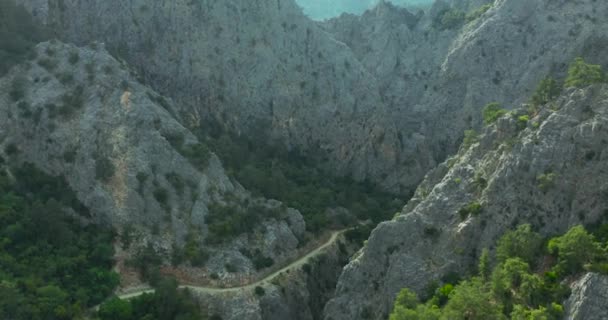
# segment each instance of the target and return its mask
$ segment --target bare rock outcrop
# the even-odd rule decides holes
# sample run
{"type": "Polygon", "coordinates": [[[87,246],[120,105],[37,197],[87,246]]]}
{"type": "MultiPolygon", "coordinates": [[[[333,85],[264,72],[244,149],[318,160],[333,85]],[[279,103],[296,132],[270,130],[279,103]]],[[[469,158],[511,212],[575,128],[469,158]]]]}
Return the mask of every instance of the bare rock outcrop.
{"type": "Polygon", "coordinates": [[[593,273],[588,273],[572,285],[572,293],[565,306],[566,314],[565,319],[572,320],[599,320],[608,318],[608,306],[605,304],[608,299],[608,278],[602,275],[593,273]]]}

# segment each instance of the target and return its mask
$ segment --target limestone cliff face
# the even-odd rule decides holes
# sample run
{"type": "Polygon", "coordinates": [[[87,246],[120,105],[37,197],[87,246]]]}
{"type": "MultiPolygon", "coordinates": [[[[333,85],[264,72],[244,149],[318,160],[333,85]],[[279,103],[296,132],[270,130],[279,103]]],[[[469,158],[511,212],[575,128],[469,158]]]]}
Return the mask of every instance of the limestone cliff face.
{"type": "Polygon", "coordinates": [[[385,106],[381,101],[376,79],[362,66],[349,48],[336,40],[303,15],[293,0],[248,0],[160,1],[140,0],[124,2],[119,0],[55,1],[31,0],[26,4],[44,21],[55,28],[62,38],[81,44],[95,39],[103,42],[118,55],[124,57],[157,91],[170,96],[181,103],[180,113],[187,125],[198,125],[214,118],[233,131],[262,139],[267,134],[290,149],[298,149],[317,155],[339,174],[351,174],[360,179],[368,179],[398,186],[399,180],[413,186],[415,182],[387,177],[388,170],[401,165],[401,150],[395,125],[386,120],[385,106]]]}
{"type": "Polygon", "coordinates": [[[479,140],[470,147],[463,146],[456,156],[429,173],[411,201],[393,221],[382,223],[373,232],[367,244],[357,257],[345,267],[338,284],[336,296],[326,307],[326,319],[363,319],[363,314],[371,315],[371,319],[381,319],[389,313],[395,296],[402,287],[410,287],[421,294],[429,283],[451,272],[466,273],[476,262],[479,252],[484,248],[493,248],[497,239],[507,230],[523,223],[531,223],[545,235],[560,234],[575,224],[591,224],[601,220],[607,207],[602,200],[607,190],[606,144],[608,140],[608,85],[599,85],[585,89],[570,89],[563,96],[525,123],[516,120],[523,110],[501,118],[496,124],[486,128],[479,140]],[[479,203],[483,209],[479,215],[463,217],[459,213],[460,209],[472,203],[479,203]]]}
{"type": "Polygon", "coordinates": [[[296,148],[319,156],[319,161],[335,172],[373,181],[395,192],[404,192],[416,186],[426,172],[455,151],[464,129],[479,125],[479,109],[488,102],[499,101],[508,106],[517,105],[547,73],[562,73],[575,56],[582,55],[591,61],[602,59],[601,50],[608,42],[605,35],[607,4],[589,0],[580,1],[468,0],[437,1],[427,13],[412,13],[383,1],[360,17],[345,15],[327,22],[315,23],[304,16],[293,0],[168,1],[70,0],[26,0],[26,5],[44,21],[55,28],[61,37],[79,43],[100,40],[135,67],[156,90],[180,102],[180,117],[187,126],[203,123],[212,118],[235,131],[263,140],[266,134],[291,149],[296,148]],[[471,13],[484,4],[493,4],[487,12],[448,28],[438,26],[444,12],[452,8],[471,13]]]}
{"type": "Polygon", "coordinates": [[[254,198],[236,182],[227,177],[218,158],[211,153],[198,154],[208,157],[208,161],[194,161],[178,150],[199,144],[197,138],[175,119],[176,105],[137,81],[128,67],[112,58],[99,43],[83,49],[56,41],[38,44],[35,59],[16,67],[0,81],[0,143],[3,157],[12,163],[31,162],[50,174],[64,176],[81,201],[89,208],[93,221],[113,225],[120,232],[130,226],[134,228],[134,249],[151,242],[159,252],[171,253],[174,244],[180,248],[189,234],[200,246],[208,237],[208,223],[209,207],[213,204],[241,199],[258,203],[261,207],[280,208],[286,212],[278,219],[267,217],[250,236],[244,235],[217,248],[209,246],[211,257],[207,265],[209,271],[224,275],[224,266],[227,261],[239,266],[238,272],[248,273],[254,270],[251,261],[240,253],[239,249],[260,250],[266,255],[279,261],[298,246],[305,230],[304,221],[297,210],[283,208],[279,202],[254,198]]]}
{"type": "MultiPolygon", "coordinates": [[[[542,78],[549,74],[562,75],[575,56],[583,56],[590,61],[606,64],[602,50],[608,43],[605,33],[606,21],[602,18],[608,11],[608,4],[592,1],[548,1],[499,0],[495,1],[437,1],[425,15],[415,15],[384,2],[361,16],[345,15],[321,24],[323,28],[350,47],[366,69],[378,79],[383,102],[388,105],[389,117],[395,119],[403,150],[403,158],[410,159],[405,167],[424,169],[419,171],[424,172],[434,165],[434,160],[440,160],[455,152],[464,129],[480,125],[480,110],[488,102],[499,101],[509,109],[526,99],[542,78]],[[475,19],[471,18],[451,28],[443,28],[437,25],[445,11],[451,8],[471,13],[484,4],[491,4],[492,8],[475,19]]],[[[413,171],[408,177],[415,178],[413,171]]],[[[401,167],[398,171],[409,170],[401,167]]]]}
{"type": "Polygon", "coordinates": [[[572,285],[572,293],[565,306],[566,314],[565,319],[572,320],[599,320],[608,318],[608,307],[605,305],[608,298],[608,277],[593,273],[588,273],[572,285]]]}

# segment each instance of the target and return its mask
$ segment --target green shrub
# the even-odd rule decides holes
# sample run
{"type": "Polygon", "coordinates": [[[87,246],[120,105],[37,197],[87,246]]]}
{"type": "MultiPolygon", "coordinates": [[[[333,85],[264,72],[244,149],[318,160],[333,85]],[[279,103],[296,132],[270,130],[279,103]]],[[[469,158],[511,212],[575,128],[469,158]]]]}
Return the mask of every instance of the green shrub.
{"type": "Polygon", "coordinates": [[[95,79],[96,73],[96,67],[93,61],[85,64],[85,70],[87,74],[87,78],[89,82],[91,82],[95,79]]]}
{"type": "Polygon", "coordinates": [[[74,75],[68,72],[65,72],[58,75],[58,79],[63,85],[67,85],[73,83],[74,81],[74,75]]]}
{"type": "Polygon", "coordinates": [[[556,80],[550,77],[545,77],[540,83],[532,96],[530,103],[535,107],[539,106],[544,105],[558,97],[561,93],[561,87],[556,80]]]}
{"type": "Polygon", "coordinates": [[[82,86],[78,86],[70,93],[66,93],[61,96],[62,104],[58,110],[59,114],[65,118],[69,117],[75,113],[78,110],[82,109],[84,105],[84,89],[82,86]]]}
{"type": "Polygon", "coordinates": [[[529,121],[530,121],[530,117],[527,115],[522,115],[517,118],[517,128],[520,130],[522,130],[526,128],[529,121]]]}
{"type": "Polygon", "coordinates": [[[48,33],[40,23],[35,19],[31,15],[23,6],[17,5],[20,1],[6,0],[0,1],[0,41],[0,77],[6,74],[13,66],[25,61],[34,52],[34,46],[48,38],[48,33]]]}
{"type": "Polygon", "coordinates": [[[20,101],[17,105],[17,107],[19,111],[19,115],[24,118],[30,118],[34,115],[33,114],[30,107],[31,107],[29,103],[25,101],[20,101]]]}
{"type": "Polygon", "coordinates": [[[168,191],[165,189],[160,187],[156,189],[155,189],[153,193],[153,195],[156,200],[165,210],[169,209],[168,205],[169,195],[168,191]]]}
{"type": "Polygon", "coordinates": [[[77,155],[77,150],[73,148],[70,148],[63,153],[63,159],[68,163],[74,163],[75,160],[77,155]]]}
{"type": "Polygon", "coordinates": [[[102,67],[103,72],[108,75],[114,74],[112,73],[114,72],[112,66],[108,65],[106,65],[102,67]]]}
{"type": "Polygon", "coordinates": [[[462,148],[467,149],[472,145],[478,142],[479,140],[477,132],[474,130],[466,130],[464,133],[464,137],[462,145],[462,148]]]}
{"type": "Polygon", "coordinates": [[[155,293],[145,294],[126,300],[122,300],[112,299],[100,306],[99,312],[95,315],[101,320],[130,320],[175,319],[185,320],[206,319],[208,318],[201,313],[201,307],[188,289],[178,289],[178,283],[175,279],[169,278],[159,278],[154,285],[155,293]],[[112,311],[108,313],[102,311],[112,311]]]}
{"type": "Polygon", "coordinates": [[[188,145],[179,150],[181,154],[185,156],[193,166],[200,170],[204,170],[207,168],[209,161],[211,157],[211,153],[207,146],[201,143],[195,143],[197,144],[188,145]]]}
{"type": "Polygon", "coordinates": [[[601,256],[605,259],[603,250],[593,235],[588,233],[582,226],[575,226],[562,236],[551,239],[548,244],[548,248],[549,252],[558,257],[558,262],[556,270],[559,273],[572,274],[583,270],[585,264],[596,262],[601,256]]]}
{"type": "Polygon", "coordinates": [[[310,275],[312,271],[312,268],[310,264],[308,263],[306,263],[302,265],[302,269],[306,274],[310,275]]]}
{"type": "Polygon", "coordinates": [[[122,244],[123,249],[128,249],[132,243],[134,239],[135,235],[135,229],[132,224],[128,223],[130,224],[125,225],[120,236],[120,240],[122,244]]]}
{"type": "Polygon", "coordinates": [[[476,187],[478,191],[482,191],[487,188],[488,183],[485,177],[484,176],[483,172],[479,171],[477,171],[474,176],[472,184],[476,187]]]}
{"type": "Polygon", "coordinates": [[[538,175],[536,180],[539,188],[541,191],[546,192],[555,186],[555,180],[557,176],[557,174],[551,172],[538,175]]]}
{"type": "Polygon", "coordinates": [[[147,180],[148,178],[148,174],[144,172],[139,172],[136,174],[136,178],[140,184],[144,184],[147,180]]]}
{"type": "Polygon", "coordinates": [[[136,178],[138,182],[138,188],[137,190],[140,195],[143,196],[145,184],[148,178],[148,174],[144,172],[139,172],[136,174],[136,178]]]}
{"type": "Polygon", "coordinates": [[[456,9],[447,9],[441,13],[437,16],[434,22],[435,27],[441,30],[454,29],[459,27],[464,24],[466,19],[466,15],[463,11],[456,9]]]}
{"type": "Polygon", "coordinates": [[[502,109],[500,104],[496,102],[494,102],[485,106],[482,113],[485,125],[489,125],[495,122],[499,118],[506,114],[507,114],[507,110],[503,109],[502,109]]]}
{"type": "Polygon", "coordinates": [[[19,153],[19,149],[15,143],[10,143],[6,145],[4,150],[6,154],[6,155],[10,156],[17,155],[15,154],[19,153]]]}
{"type": "Polygon", "coordinates": [[[80,59],[79,52],[77,51],[71,51],[68,58],[68,62],[72,65],[74,65],[78,63],[80,59]]]}
{"type": "Polygon", "coordinates": [[[582,57],[577,57],[571,66],[568,71],[568,76],[565,81],[565,87],[576,87],[578,88],[605,81],[605,76],[600,65],[587,64],[582,57]]]}
{"type": "Polygon", "coordinates": [[[458,213],[459,213],[461,220],[465,220],[467,218],[472,215],[475,216],[479,215],[482,211],[482,207],[480,203],[476,201],[474,201],[470,203],[461,208],[458,213]]]}
{"type": "Polygon", "coordinates": [[[26,94],[26,87],[27,81],[25,77],[23,76],[15,76],[13,79],[9,93],[9,95],[12,101],[16,102],[24,98],[26,94]]]}
{"type": "Polygon", "coordinates": [[[144,279],[148,281],[153,280],[158,276],[158,267],[162,264],[163,260],[163,256],[149,243],[145,247],[141,248],[137,251],[135,255],[132,259],[127,261],[128,265],[136,268],[140,273],[144,279]]]}
{"type": "Polygon", "coordinates": [[[115,175],[115,167],[111,160],[106,156],[96,156],[96,164],[95,168],[96,178],[101,181],[106,182],[115,175]]]}
{"type": "Polygon", "coordinates": [[[196,237],[194,232],[189,232],[186,239],[186,243],[183,249],[183,258],[189,261],[195,267],[202,267],[208,261],[209,257],[208,253],[201,245],[199,241],[196,237]]]}
{"type": "Polygon", "coordinates": [[[230,204],[222,205],[218,203],[209,205],[209,214],[207,218],[208,229],[210,234],[206,241],[213,243],[219,243],[232,238],[241,234],[253,231],[254,227],[261,223],[266,219],[273,218],[277,219],[282,217],[285,212],[285,208],[269,208],[249,202],[240,205],[236,204],[230,204]]]}
{"type": "Polygon", "coordinates": [[[493,7],[493,4],[485,4],[487,5],[482,5],[482,6],[478,8],[466,15],[466,21],[469,22],[470,22],[479,18],[480,17],[490,9],[493,7]]]}
{"type": "Polygon", "coordinates": [[[491,267],[490,254],[488,248],[481,249],[482,250],[478,265],[478,273],[482,280],[487,281],[491,273],[491,267]]]}
{"type": "Polygon", "coordinates": [[[532,226],[528,224],[524,224],[517,227],[516,230],[505,233],[498,241],[496,251],[496,257],[499,262],[503,262],[507,259],[517,257],[530,264],[533,264],[541,251],[542,239],[540,235],[532,231],[532,226]]]}
{"type": "Polygon", "coordinates": [[[236,273],[238,271],[236,267],[237,266],[235,266],[231,263],[226,263],[224,266],[227,272],[232,273],[236,273]]]}
{"type": "Polygon", "coordinates": [[[274,260],[271,258],[262,255],[262,253],[258,250],[256,250],[256,254],[253,256],[253,260],[252,261],[256,270],[259,270],[270,267],[274,264],[274,260]]]}
{"type": "Polygon", "coordinates": [[[58,65],[57,61],[54,60],[49,58],[42,58],[36,63],[40,66],[50,72],[54,71],[57,67],[58,65]]]}
{"type": "Polygon", "coordinates": [[[173,187],[178,195],[183,195],[184,190],[185,188],[185,184],[182,177],[176,173],[172,172],[167,174],[166,173],[165,177],[167,180],[173,187]]]}
{"type": "Polygon", "coordinates": [[[264,288],[260,287],[261,286],[256,286],[254,290],[255,294],[260,297],[265,295],[265,291],[264,288]]]}
{"type": "Polygon", "coordinates": [[[119,298],[115,297],[100,306],[98,313],[99,318],[103,320],[127,320],[132,318],[133,308],[131,304],[128,300],[123,300],[119,298]]]}

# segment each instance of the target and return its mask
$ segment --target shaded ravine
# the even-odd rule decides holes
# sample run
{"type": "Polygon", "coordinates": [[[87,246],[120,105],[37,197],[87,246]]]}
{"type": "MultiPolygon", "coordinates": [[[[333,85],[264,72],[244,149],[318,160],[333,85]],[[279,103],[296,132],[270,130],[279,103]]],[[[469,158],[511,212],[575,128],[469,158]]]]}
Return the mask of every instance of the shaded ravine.
{"type": "MultiPolygon", "coordinates": [[[[226,288],[186,285],[180,285],[179,288],[188,289],[194,292],[213,294],[217,294],[250,290],[269,282],[284,272],[288,270],[302,266],[310,259],[322,253],[324,249],[325,249],[334,243],[340,235],[349,230],[348,229],[338,231],[334,231],[329,240],[320,246],[286,266],[257,281],[247,285],[226,288]]],[[[117,295],[118,298],[123,299],[131,299],[147,293],[154,293],[156,290],[150,287],[145,287],[132,292],[117,295]]]]}

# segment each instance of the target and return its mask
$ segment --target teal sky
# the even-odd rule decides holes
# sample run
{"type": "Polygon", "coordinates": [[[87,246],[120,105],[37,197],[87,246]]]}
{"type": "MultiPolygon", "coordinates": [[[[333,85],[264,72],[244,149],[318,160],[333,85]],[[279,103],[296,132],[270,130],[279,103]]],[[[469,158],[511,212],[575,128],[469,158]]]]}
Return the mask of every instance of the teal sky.
{"type": "MultiPolygon", "coordinates": [[[[363,13],[367,9],[371,7],[380,0],[296,0],[298,4],[302,7],[305,13],[313,19],[320,20],[337,16],[344,12],[359,14],[363,13]]],[[[432,3],[435,0],[389,0],[398,5],[416,5],[432,3]]]]}

